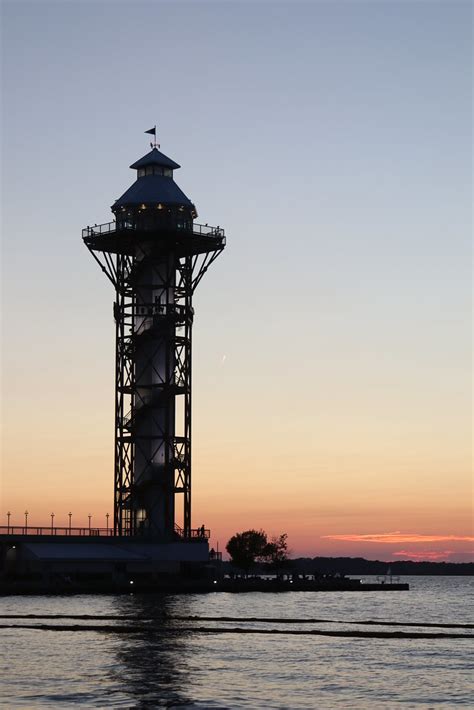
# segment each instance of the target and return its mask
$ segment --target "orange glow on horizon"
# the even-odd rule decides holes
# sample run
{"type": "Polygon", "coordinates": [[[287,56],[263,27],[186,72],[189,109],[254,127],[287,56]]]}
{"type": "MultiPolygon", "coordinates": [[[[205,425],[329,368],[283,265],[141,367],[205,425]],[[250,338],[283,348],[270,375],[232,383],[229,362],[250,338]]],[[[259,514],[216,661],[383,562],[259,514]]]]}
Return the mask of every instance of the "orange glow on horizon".
{"type": "Polygon", "coordinates": [[[423,550],[415,552],[413,551],[401,551],[392,552],[392,556],[397,557],[402,557],[406,560],[417,561],[449,561],[451,556],[456,553],[452,550],[437,551],[435,550],[423,550]]]}
{"type": "Polygon", "coordinates": [[[442,535],[433,535],[410,533],[405,534],[398,531],[394,532],[373,534],[351,534],[323,535],[322,537],[326,539],[338,540],[348,542],[369,542],[387,544],[441,542],[447,541],[468,542],[474,542],[474,536],[442,535]]]}

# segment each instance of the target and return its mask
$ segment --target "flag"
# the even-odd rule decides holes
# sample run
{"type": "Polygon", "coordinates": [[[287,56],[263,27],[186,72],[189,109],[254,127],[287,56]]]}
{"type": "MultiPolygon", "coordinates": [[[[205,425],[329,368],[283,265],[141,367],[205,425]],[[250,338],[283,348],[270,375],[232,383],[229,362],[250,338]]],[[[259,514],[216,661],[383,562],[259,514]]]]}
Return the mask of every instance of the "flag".
{"type": "Polygon", "coordinates": [[[145,131],[146,134],[151,134],[155,136],[156,138],[156,124],[154,127],[150,129],[145,131]]]}

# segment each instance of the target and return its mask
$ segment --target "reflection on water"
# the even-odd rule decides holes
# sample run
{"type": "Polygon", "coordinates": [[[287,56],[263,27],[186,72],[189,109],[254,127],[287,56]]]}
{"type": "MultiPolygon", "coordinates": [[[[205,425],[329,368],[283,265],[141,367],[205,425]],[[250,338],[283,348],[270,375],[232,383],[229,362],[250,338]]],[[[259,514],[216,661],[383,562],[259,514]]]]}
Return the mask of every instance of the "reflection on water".
{"type": "MultiPolygon", "coordinates": [[[[116,612],[125,616],[132,614],[137,616],[156,617],[151,629],[138,637],[132,636],[121,637],[121,643],[116,655],[117,665],[109,670],[110,679],[113,686],[122,686],[122,691],[135,700],[134,708],[171,707],[193,706],[192,700],[187,691],[187,682],[190,670],[188,660],[190,651],[187,645],[186,633],[172,634],[168,630],[172,622],[159,617],[164,614],[170,615],[176,611],[174,598],[168,597],[119,597],[115,599],[116,612]]],[[[183,596],[181,608],[186,605],[186,597],[183,596]]]]}

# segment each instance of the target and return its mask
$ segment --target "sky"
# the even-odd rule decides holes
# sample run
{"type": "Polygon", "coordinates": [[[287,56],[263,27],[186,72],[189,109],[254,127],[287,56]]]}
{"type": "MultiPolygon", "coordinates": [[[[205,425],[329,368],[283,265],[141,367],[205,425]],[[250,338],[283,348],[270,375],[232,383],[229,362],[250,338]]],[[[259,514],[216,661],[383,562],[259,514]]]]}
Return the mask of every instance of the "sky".
{"type": "Polygon", "coordinates": [[[227,247],[196,290],[193,347],[193,524],[212,528],[211,544],[221,549],[234,532],[261,527],[271,536],[287,532],[291,555],[464,561],[472,558],[471,375],[472,8],[469,2],[263,1],[186,2],[2,0],[2,14],[2,469],[0,483],[0,524],[22,523],[27,509],[30,524],[66,524],[71,511],[74,525],[105,525],[105,514],[113,512],[113,415],[114,359],[113,290],[81,242],[82,227],[111,220],[110,206],[135,179],[128,166],[149,150],[147,130],[156,123],[161,150],[182,165],[174,179],[198,208],[200,222],[225,227],[227,247]]]}

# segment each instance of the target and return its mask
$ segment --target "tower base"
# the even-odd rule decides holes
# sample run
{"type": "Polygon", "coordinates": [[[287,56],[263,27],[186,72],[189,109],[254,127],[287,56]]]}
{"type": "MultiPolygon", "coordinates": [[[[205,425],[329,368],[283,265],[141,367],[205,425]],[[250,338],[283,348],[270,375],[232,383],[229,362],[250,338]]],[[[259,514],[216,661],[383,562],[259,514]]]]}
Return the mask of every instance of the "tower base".
{"type": "Polygon", "coordinates": [[[26,535],[0,535],[0,594],[45,593],[112,593],[131,592],[142,589],[162,591],[189,586],[199,580],[209,580],[214,574],[214,566],[209,563],[209,549],[207,540],[201,540],[164,543],[149,542],[123,537],[113,537],[97,540],[93,538],[41,536],[40,540],[26,535]]]}

